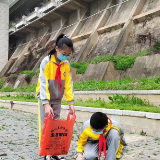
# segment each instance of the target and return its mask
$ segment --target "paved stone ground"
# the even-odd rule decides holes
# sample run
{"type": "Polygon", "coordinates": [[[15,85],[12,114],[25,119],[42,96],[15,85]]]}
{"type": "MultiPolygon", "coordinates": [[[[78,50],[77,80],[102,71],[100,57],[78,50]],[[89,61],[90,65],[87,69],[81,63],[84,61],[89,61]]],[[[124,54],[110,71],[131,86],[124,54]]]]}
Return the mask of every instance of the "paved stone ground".
{"type": "MultiPolygon", "coordinates": [[[[38,116],[33,114],[10,110],[8,109],[4,109],[0,108],[0,159],[5,160],[23,160],[21,159],[28,160],[43,160],[43,157],[39,157],[38,154],[38,116]]],[[[125,134],[125,138],[128,145],[126,152],[122,160],[160,160],[160,139],[159,139],[152,137],[144,136],[133,134],[125,134]]],[[[76,146],[76,134],[80,127],[81,127],[82,123],[76,123],[74,127],[74,135],[69,153],[66,157],[67,160],[71,160],[75,158],[74,157],[76,146]]]]}

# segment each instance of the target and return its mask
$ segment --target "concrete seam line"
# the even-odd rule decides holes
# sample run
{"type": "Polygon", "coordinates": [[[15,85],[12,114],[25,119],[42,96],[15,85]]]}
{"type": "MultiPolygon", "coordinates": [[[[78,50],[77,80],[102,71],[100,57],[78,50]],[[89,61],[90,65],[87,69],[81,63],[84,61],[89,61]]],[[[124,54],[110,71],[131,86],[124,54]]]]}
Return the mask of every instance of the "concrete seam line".
{"type": "Polygon", "coordinates": [[[156,95],[160,95],[160,91],[158,90],[113,90],[115,91],[111,90],[107,90],[109,91],[74,91],[76,95],[77,94],[136,94],[149,95],[147,94],[156,95]]]}
{"type": "MultiPolygon", "coordinates": [[[[147,94],[154,95],[160,95],[160,90],[107,90],[107,91],[105,90],[103,91],[74,91],[75,94],[136,94],[149,95],[147,94]]],[[[10,94],[10,95],[14,94],[16,95],[20,93],[18,92],[10,92],[12,93],[8,92],[5,92],[5,94],[10,94]]],[[[26,92],[28,93],[23,92],[23,94],[31,94],[35,95],[35,93],[33,92],[26,92]]],[[[1,95],[4,95],[4,92],[0,92],[1,95]]]]}
{"type": "Polygon", "coordinates": [[[17,101],[13,101],[14,104],[20,104],[33,105],[33,106],[36,105],[37,107],[38,103],[34,102],[29,102],[17,101]]]}

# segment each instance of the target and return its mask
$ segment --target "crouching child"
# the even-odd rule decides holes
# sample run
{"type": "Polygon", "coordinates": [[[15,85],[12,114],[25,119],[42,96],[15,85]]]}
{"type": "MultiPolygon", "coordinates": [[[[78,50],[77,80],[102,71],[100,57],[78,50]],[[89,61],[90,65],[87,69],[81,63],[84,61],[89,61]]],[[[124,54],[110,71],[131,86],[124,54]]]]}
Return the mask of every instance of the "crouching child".
{"type": "Polygon", "coordinates": [[[101,112],[96,112],[91,116],[90,120],[86,121],[83,125],[78,136],[77,149],[77,151],[76,160],[96,160],[100,159],[101,155],[102,150],[103,151],[105,156],[105,160],[117,160],[121,159],[123,155],[126,148],[126,143],[124,138],[124,134],[120,126],[115,120],[111,119],[101,112]]]}

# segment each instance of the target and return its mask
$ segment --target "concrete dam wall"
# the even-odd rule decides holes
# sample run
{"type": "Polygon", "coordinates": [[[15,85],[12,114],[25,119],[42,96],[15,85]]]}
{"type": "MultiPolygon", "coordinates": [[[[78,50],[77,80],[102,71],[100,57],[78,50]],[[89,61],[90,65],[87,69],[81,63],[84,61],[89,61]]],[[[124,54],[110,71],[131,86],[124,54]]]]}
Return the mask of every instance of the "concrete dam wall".
{"type": "MultiPolygon", "coordinates": [[[[136,55],[145,50],[153,48],[159,39],[160,31],[159,27],[160,25],[160,0],[92,0],[69,0],[67,1],[63,1],[58,5],[39,17],[31,21],[19,28],[16,28],[14,32],[10,32],[10,51],[11,56],[8,62],[0,73],[0,77],[7,76],[11,74],[17,74],[24,70],[34,70],[38,69],[41,61],[48,53],[54,45],[55,39],[60,33],[64,33],[73,40],[74,44],[75,52],[70,58],[69,61],[74,62],[88,62],[98,56],[110,55],[114,56],[131,55],[136,55]]],[[[121,79],[128,75],[133,78],[152,77],[160,75],[159,64],[160,57],[158,52],[154,53],[137,58],[132,68],[130,68],[125,71],[119,71],[114,68],[113,62],[104,62],[101,64],[89,65],[85,74],[79,77],[77,81],[93,79],[101,80],[108,80],[121,79]],[[100,71],[104,67],[103,73],[100,71]],[[103,75],[98,75],[101,72],[103,75]],[[101,77],[97,79],[96,76],[101,77]]],[[[25,21],[26,19],[29,17],[25,17],[25,21]]]]}

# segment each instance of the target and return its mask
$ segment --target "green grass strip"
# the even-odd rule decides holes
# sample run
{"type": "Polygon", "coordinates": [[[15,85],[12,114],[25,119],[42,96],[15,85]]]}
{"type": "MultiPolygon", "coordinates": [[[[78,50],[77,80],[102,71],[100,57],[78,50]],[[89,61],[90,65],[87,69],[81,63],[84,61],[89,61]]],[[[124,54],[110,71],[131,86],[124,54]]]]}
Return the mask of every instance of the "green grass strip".
{"type": "MultiPolygon", "coordinates": [[[[124,103],[120,104],[116,103],[108,103],[104,101],[100,100],[92,101],[94,100],[90,99],[86,101],[78,100],[74,102],[74,105],[77,106],[92,107],[99,108],[114,109],[125,110],[142,111],[147,112],[160,113],[160,109],[159,107],[155,107],[150,105],[137,105],[139,104],[134,105],[129,103],[124,103]]],[[[7,100],[17,101],[32,102],[37,102],[38,100],[33,96],[35,95],[19,95],[15,97],[9,95],[7,96],[0,96],[0,99],[7,100]]],[[[62,101],[62,105],[67,105],[67,103],[66,101],[62,101]]]]}

